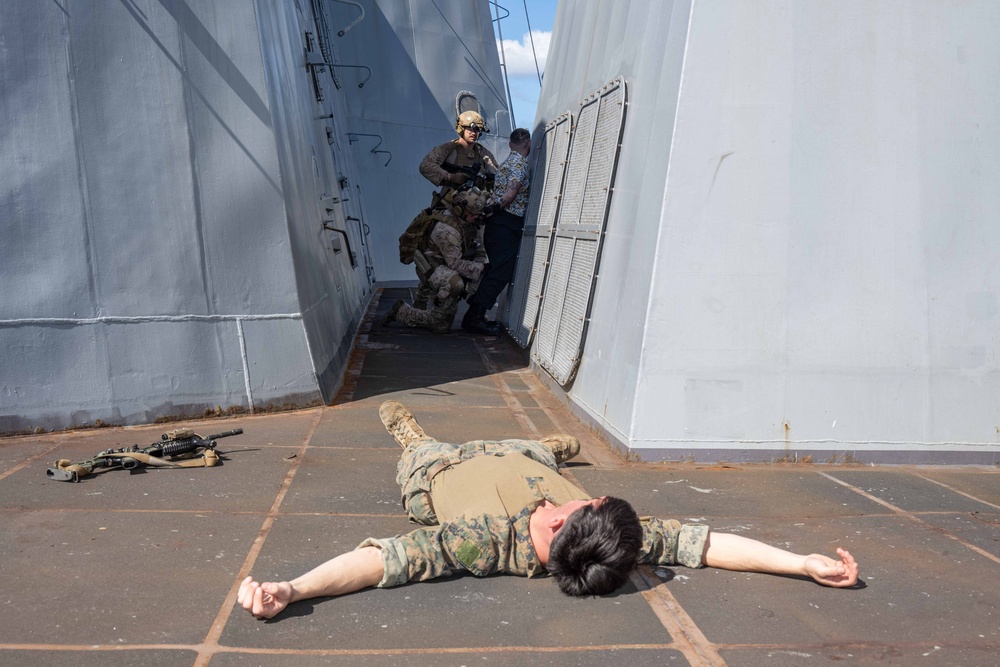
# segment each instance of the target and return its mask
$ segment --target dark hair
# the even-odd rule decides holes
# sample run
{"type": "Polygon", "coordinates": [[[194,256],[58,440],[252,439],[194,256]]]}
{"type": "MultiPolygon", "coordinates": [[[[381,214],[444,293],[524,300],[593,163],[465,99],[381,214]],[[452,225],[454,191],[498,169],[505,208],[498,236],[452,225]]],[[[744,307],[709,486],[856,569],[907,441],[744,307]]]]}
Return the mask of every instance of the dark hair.
{"type": "Polygon", "coordinates": [[[531,137],[529,131],[523,128],[517,128],[510,134],[510,142],[515,145],[520,145],[526,142],[530,141],[531,137]]]}
{"type": "Polygon", "coordinates": [[[551,543],[547,570],[555,579],[563,593],[574,596],[599,595],[610,593],[622,586],[636,563],[642,541],[642,528],[637,514],[628,502],[619,498],[608,497],[597,506],[587,505],[570,515],[551,543]]]}

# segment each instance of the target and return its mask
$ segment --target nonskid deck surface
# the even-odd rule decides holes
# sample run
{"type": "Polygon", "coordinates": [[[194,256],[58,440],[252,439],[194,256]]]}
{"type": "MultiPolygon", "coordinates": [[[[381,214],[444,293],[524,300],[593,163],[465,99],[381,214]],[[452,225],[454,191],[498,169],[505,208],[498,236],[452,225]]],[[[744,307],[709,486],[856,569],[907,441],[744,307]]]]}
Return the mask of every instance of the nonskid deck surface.
{"type": "Polygon", "coordinates": [[[454,332],[447,337],[380,323],[382,314],[405,290],[386,290],[361,330],[348,380],[336,405],[308,410],[184,423],[202,434],[242,427],[246,433],[219,442],[224,464],[215,468],[104,472],[76,484],[48,480],[44,472],[55,458],[85,459],[104,448],[152,443],[169,425],[91,430],[0,439],[0,581],[0,665],[470,665],[474,664],[639,665],[806,665],[810,664],[993,665],[1000,643],[1000,471],[994,468],[651,464],[623,462],[569,412],[529,370],[526,354],[508,341],[454,332]],[[571,432],[582,440],[584,453],[565,468],[590,494],[628,497],[641,513],[705,522],[717,530],[745,534],[794,551],[830,553],[846,545],[861,562],[863,585],[855,590],[830,590],[796,578],[680,568],[641,569],[618,594],[596,599],[569,599],[548,579],[462,577],[297,604],[273,621],[261,622],[234,607],[237,584],[249,572],[266,579],[290,578],[369,537],[409,531],[393,480],[399,450],[378,420],[378,405],[391,397],[410,406],[428,432],[447,442],[571,432]]]}

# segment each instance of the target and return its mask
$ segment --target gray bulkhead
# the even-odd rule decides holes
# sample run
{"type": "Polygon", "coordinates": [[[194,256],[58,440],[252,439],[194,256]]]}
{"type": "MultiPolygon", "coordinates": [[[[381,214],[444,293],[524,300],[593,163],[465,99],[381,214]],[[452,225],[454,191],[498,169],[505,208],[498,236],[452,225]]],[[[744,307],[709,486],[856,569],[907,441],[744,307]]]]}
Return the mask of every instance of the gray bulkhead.
{"type": "MultiPolygon", "coordinates": [[[[576,119],[590,95],[620,77],[627,84],[628,100],[600,260],[579,364],[572,379],[557,379],[575,410],[624,449],[644,460],[778,460],[995,463],[1000,461],[1000,270],[999,130],[994,122],[1000,82],[1000,8],[994,2],[716,2],[708,0],[560,2],[533,133],[535,144],[568,112],[576,119]]],[[[540,376],[549,377],[539,342],[547,323],[539,319],[531,351],[540,376]]],[[[536,170],[533,188],[542,188],[543,174],[536,170]]]]}
{"type": "Polygon", "coordinates": [[[299,0],[145,1],[10,2],[0,16],[0,87],[3,91],[0,196],[2,293],[0,304],[0,433],[111,423],[136,423],[226,409],[254,410],[329,402],[340,384],[357,327],[379,281],[414,279],[393,255],[399,235],[433,189],[415,171],[428,147],[453,137],[455,94],[465,88],[482,100],[485,113],[510,126],[498,109],[505,107],[488,3],[299,0]]]}

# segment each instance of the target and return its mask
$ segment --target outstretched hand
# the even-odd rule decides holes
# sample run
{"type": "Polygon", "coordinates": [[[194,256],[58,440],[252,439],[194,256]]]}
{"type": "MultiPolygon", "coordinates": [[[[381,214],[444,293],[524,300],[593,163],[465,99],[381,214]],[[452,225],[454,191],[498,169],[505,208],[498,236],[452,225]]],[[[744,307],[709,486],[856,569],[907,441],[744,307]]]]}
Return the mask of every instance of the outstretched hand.
{"type": "Polygon", "coordinates": [[[283,611],[292,600],[293,588],[289,582],[257,582],[249,576],[241,583],[236,602],[257,618],[271,618],[283,611]]]}
{"type": "Polygon", "coordinates": [[[847,550],[838,547],[837,553],[842,560],[835,560],[825,555],[813,554],[807,557],[805,563],[806,573],[819,583],[831,587],[851,587],[857,582],[859,569],[858,564],[847,550]]]}

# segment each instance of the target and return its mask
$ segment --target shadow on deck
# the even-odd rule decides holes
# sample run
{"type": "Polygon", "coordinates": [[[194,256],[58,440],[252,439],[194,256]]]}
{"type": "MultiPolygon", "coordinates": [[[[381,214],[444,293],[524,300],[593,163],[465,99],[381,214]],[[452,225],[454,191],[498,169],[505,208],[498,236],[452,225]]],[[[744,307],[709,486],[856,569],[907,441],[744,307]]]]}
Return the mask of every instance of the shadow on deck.
{"type": "Polygon", "coordinates": [[[45,470],[55,458],[85,459],[105,448],[157,441],[163,426],[71,432],[0,440],[0,571],[1,581],[0,665],[468,665],[472,664],[793,665],[823,664],[994,665],[1000,641],[1000,475],[996,468],[650,464],[624,463],[573,417],[529,370],[526,354],[508,341],[455,333],[445,336],[377,324],[396,295],[387,293],[360,335],[353,370],[336,405],[293,412],[189,423],[201,434],[243,427],[245,435],[220,441],[224,464],[213,469],[110,471],[71,485],[46,479],[45,470]],[[566,599],[548,579],[461,577],[298,604],[271,622],[258,621],[233,606],[238,582],[249,572],[264,578],[291,578],[365,539],[408,531],[394,482],[398,449],[377,418],[378,405],[390,397],[410,405],[427,431],[447,442],[571,432],[582,440],[585,452],[566,471],[593,495],[614,494],[632,500],[639,512],[706,522],[716,530],[744,534],[798,552],[828,552],[847,545],[861,563],[863,585],[855,590],[831,590],[794,578],[711,570],[643,569],[616,595],[592,599],[566,599]]]}

